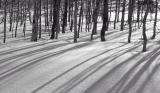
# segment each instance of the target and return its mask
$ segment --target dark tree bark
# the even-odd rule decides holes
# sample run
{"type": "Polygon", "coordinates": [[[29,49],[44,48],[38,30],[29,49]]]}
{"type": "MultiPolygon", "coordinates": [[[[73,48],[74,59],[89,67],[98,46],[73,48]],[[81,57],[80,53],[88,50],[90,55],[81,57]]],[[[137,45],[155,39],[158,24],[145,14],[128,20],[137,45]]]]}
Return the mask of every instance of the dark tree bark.
{"type": "Polygon", "coordinates": [[[7,0],[4,0],[4,36],[3,43],[7,42],[6,41],[6,24],[7,22],[6,21],[7,17],[6,19],[7,15],[7,0]]]}
{"type": "Polygon", "coordinates": [[[59,25],[59,16],[60,2],[62,1],[58,0],[54,0],[54,4],[53,17],[53,21],[52,26],[51,35],[50,39],[55,39],[55,38],[59,36],[57,35],[59,31],[58,32],[59,28],[58,29],[59,25]]]}
{"type": "Polygon", "coordinates": [[[20,1],[19,0],[17,1],[18,3],[17,9],[16,22],[15,35],[16,38],[17,36],[17,32],[19,21],[20,7],[19,9],[20,5],[20,1]]]}
{"type": "Polygon", "coordinates": [[[35,41],[37,41],[38,33],[38,16],[37,18],[38,14],[36,13],[38,13],[37,9],[38,9],[37,3],[39,2],[36,0],[34,2],[34,13],[33,17],[32,30],[32,34],[31,41],[37,42],[35,41]]]}
{"type": "Polygon", "coordinates": [[[81,0],[81,4],[79,17],[78,30],[78,37],[79,39],[80,28],[81,28],[83,24],[82,25],[83,13],[83,3],[84,5],[83,0],[81,0]]]}
{"type": "Polygon", "coordinates": [[[41,24],[42,22],[41,15],[42,14],[41,10],[42,12],[41,8],[42,4],[42,0],[39,0],[39,38],[41,38],[41,29],[42,31],[41,27],[42,25],[41,24]]]}
{"type": "Polygon", "coordinates": [[[157,18],[158,12],[157,14],[158,10],[158,4],[157,0],[155,1],[156,3],[155,16],[154,24],[153,33],[152,39],[155,39],[156,35],[156,30],[157,22],[157,18]]]}
{"type": "Polygon", "coordinates": [[[114,5],[116,5],[115,14],[114,25],[114,29],[116,29],[116,25],[118,16],[118,0],[116,0],[116,4],[114,5]]]}
{"type": "Polygon", "coordinates": [[[123,4],[122,9],[123,7],[122,12],[121,25],[121,31],[125,30],[124,29],[124,22],[125,14],[125,10],[126,0],[123,0],[123,4]]]}
{"type": "Polygon", "coordinates": [[[94,10],[93,11],[93,27],[91,35],[91,40],[93,40],[93,35],[96,35],[97,33],[97,22],[99,11],[98,13],[99,9],[100,0],[96,0],[96,5],[94,10]]]}
{"type": "Polygon", "coordinates": [[[65,5],[64,9],[63,20],[62,29],[62,33],[65,33],[66,28],[67,24],[67,12],[68,4],[68,0],[65,0],[65,5]]]}
{"type": "Polygon", "coordinates": [[[104,0],[103,5],[104,6],[103,13],[103,25],[101,31],[101,41],[105,41],[105,32],[108,28],[107,29],[108,16],[108,6],[109,0],[104,0]]]}
{"type": "Polygon", "coordinates": [[[143,48],[142,52],[146,52],[147,48],[146,50],[147,43],[147,39],[146,30],[146,22],[149,11],[149,6],[150,8],[149,3],[150,0],[145,0],[147,9],[146,10],[143,21],[143,28],[142,32],[143,40],[143,48]]]}
{"type": "Polygon", "coordinates": [[[129,44],[131,42],[131,38],[132,30],[132,19],[134,8],[135,0],[129,0],[128,14],[128,19],[129,29],[128,42],[129,44]]]}
{"type": "Polygon", "coordinates": [[[141,8],[140,4],[140,0],[138,0],[137,3],[138,4],[137,11],[137,16],[138,28],[140,28],[140,8],[141,8]]]}
{"type": "Polygon", "coordinates": [[[78,4],[77,6],[78,1],[76,0],[75,0],[75,4],[74,17],[74,43],[78,42],[77,41],[77,18],[78,8],[78,4]]]}

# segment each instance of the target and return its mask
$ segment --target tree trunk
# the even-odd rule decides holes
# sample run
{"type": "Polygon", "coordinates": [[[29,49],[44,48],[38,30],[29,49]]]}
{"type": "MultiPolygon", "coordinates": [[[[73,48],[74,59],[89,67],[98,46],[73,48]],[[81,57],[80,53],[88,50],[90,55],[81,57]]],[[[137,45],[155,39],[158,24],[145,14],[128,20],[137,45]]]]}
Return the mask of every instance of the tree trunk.
{"type": "Polygon", "coordinates": [[[131,38],[132,30],[132,19],[134,7],[135,0],[129,0],[128,14],[128,19],[129,29],[128,42],[129,44],[131,42],[131,38]]]}
{"type": "Polygon", "coordinates": [[[100,0],[96,0],[96,4],[95,8],[93,12],[93,27],[91,35],[91,40],[93,40],[93,35],[97,34],[97,22],[99,11],[98,13],[99,9],[100,0]]]}
{"type": "Polygon", "coordinates": [[[107,28],[108,30],[107,26],[108,18],[108,0],[104,0],[103,6],[104,4],[103,15],[103,24],[101,32],[101,41],[105,41],[105,32],[107,28]]]}
{"type": "Polygon", "coordinates": [[[78,11],[77,0],[75,0],[75,4],[74,17],[74,43],[78,42],[77,41],[77,15],[78,11]]]}
{"type": "Polygon", "coordinates": [[[158,10],[158,4],[157,0],[156,0],[156,4],[155,17],[154,23],[153,34],[152,39],[155,39],[156,35],[156,31],[157,21],[157,16],[158,12],[157,14],[158,10]]]}
{"type": "Polygon", "coordinates": [[[62,29],[62,33],[65,33],[66,28],[67,24],[67,12],[68,4],[68,0],[65,0],[65,5],[64,9],[63,20],[62,29]]]}
{"type": "Polygon", "coordinates": [[[6,23],[7,11],[7,0],[4,0],[4,36],[3,43],[7,42],[6,41],[6,23]]]}
{"type": "Polygon", "coordinates": [[[146,4],[147,8],[144,16],[143,23],[143,29],[142,33],[143,39],[143,48],[142,52],[146,52],[147,41],[146,28],[146,22],[149,11],[149,1],[147,0],[146,2],[148,3],[146,4]]]}
{"type": "Polygon", "coordinates": [[[122,12],[121,25],[121,31],[125,30],[124,29],[124,22],[125,14],[125,10],[126,0],[123,0],[123,5],[122,9],[123,7],[122,12]]]}

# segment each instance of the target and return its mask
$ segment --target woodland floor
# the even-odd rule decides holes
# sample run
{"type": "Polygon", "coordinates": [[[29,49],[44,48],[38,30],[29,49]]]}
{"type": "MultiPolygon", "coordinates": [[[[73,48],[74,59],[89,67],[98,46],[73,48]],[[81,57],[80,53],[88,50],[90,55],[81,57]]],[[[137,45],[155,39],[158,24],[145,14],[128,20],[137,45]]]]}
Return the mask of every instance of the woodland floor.
{"type": "MultiPolygon", "coordinates": [[[[17,38],[12,39],[8,39],[6,44],[0,44],[0,93],[159,93],[160,89],[160,60],[160,35],[158,30],[156,39],[151,41],[150,37],[152,36],[152,26],[150,22],[148,22],[147,27],[148,43],[147,48],[147,52],[142,53],[142,37],[141,30],[137,30],[133,31],[132,36],[132,42],[127,44],[128,28],[124,31],[115,30],[111,29],[106,32],[106,42],[100,42],[100,37],[98,33],[95,37],[93,41],[90,40],[90,32],[81,32],[77,43],[73,43],[73,33],[68,32],[65,34],[60,34],[59,39],[57,40],[49,40],[49,36],[42,37],[38,42],[30,42],[30,36],[23,37],[23,34],[19,34],[17,38]]],[[[46,33],[45,31],[43,35],[46,33]]]]}

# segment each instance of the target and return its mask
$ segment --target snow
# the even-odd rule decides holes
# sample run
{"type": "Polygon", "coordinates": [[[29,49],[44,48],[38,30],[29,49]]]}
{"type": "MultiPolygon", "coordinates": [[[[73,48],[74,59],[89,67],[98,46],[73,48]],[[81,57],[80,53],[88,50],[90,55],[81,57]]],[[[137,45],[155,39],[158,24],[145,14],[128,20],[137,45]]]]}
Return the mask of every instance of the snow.
{"type": "Polygon", "coordinates": [[[37,42],[30,42],[30,37],[28,36],[24,38],[22,34],[15,39],[9,38],[6,44],[1,44],[0,47],[0,93],[159,93],[160,89],[159,85],[160,81],[160,72],[159,68],[160,52],[160,35],[158,32],[156,40],[151,40],[153,23],[148,22],[147,25],[147,35],[148,39],[147,52],[142,53],[142,33],[141,29],[133,31],[131,43],[127,43],[128,30],[123,31],[119,31],[119,29],[110,29],[106,33],[106,42],[100,42],[99,34],[95,35],[93,41],[90,40],[90,32],[81,32],[77,43],[73,43],[73,33],[69,32],[65,34],[60,34],[59,39],[55,40],[50,40],[47,32],[43,34],[44,36],[37,42]]]}

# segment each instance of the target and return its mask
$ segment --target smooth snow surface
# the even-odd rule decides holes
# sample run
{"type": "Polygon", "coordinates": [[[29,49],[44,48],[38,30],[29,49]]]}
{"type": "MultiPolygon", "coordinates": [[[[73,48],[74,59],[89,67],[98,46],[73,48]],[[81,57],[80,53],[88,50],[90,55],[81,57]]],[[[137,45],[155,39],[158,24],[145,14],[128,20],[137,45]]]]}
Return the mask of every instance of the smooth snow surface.
{"type": "Polygon", "coordinates": [[[160,68],[159,70],[160,63],[160,36],[158,31],[157,35],[157,39],[153,40],[149,39],[152,35],[152,29],[149,27],[147,32],[148,38],[147,52],[143,53],[141,52],[142,48],[142,41],[141,30],[133,31],[131,43],[127,43],[128,30],[124,31],[113,30],[106,32],[106,42],[100,42],[99,34],[95,36],[93,41],[90,41],[90,33],[86,32],[80,33],[80,38],[78,39],[78,43],[73,43],[73,33],[60,34],[59,40],[53,40],[45,39],[35,43],[30,41],[28,37],[24,38],[16,43],[14,43],[15,40],[11,39],[10,43],[1,44],[0,49],[0,93],[160,93],[160,68]]]}

